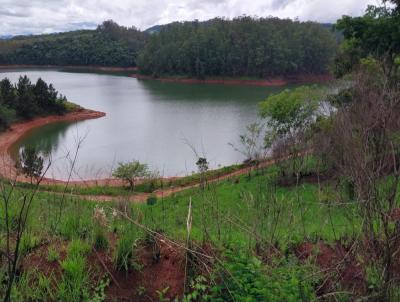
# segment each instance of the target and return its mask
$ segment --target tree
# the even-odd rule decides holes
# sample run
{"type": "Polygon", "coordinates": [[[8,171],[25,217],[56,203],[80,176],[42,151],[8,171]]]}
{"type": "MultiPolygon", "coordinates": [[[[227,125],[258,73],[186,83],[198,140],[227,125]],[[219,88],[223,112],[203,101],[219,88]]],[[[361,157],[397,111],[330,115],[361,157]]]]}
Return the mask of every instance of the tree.
{"type": "Polygon", "coordinates": [[[245,134],[240,135],[240,143],[241,147],[238,147],[231,143],[228,144],[233,147],[235,151],[240,153],[245,156],[245,163],[250,166],[249,173],[249,177],[251,177],[252,168],[253,166],[257,169],[261,161],[265,158],[266,154],[266,150],[263,138],[264,138],[265,134],[265,125],[261,123],[253,123],[246,126],[246,130],[247,130],[245,134]]]}
{"type": "Polygon", "coordinates": [[[183,75],[201,79],[212,76],[229,76],[236,77],[240,76],[263,77],[285,76],[306,73],[318,74],[326,73],[337,48],[335,37],[330,31],[319,24],[308,22],[297,22],[289,20],[281,20],[277,18],[256,18],[244,16],[229,20],[218,18],[203,22],[196,21],[190,22],[177,22],[169,24],[161,28],[160,32],[152,34],[138,57],[138,65],[141,72],[152,76],[173,75],[183,75]]]}
{"type": "Polygon", "coordinates": [[[147,164],[143,164],[138,161],[134,160],[133,161],[125,163],[120,162],[118,165],[117,169],[113,172],[113,176],[129,183],[130,188],[132,191],[134,190],[135,182],[138,178],[145,178],[149,176],[150,174],[149,169],[147,164]]]}
{"type": "Polygon", "coordinates": [[[360,60],[370,56],[382,62],[381,66],[386,74],[390,76],[395,73],[394,64],[400,53],[400,19],[399,2],[396,0],[392,1],[383,1],[386,2],[391,2],[396,5],[393,7],[384,5],[379,7],[373,6],[368,7],[364,16],[358,17],[343,16],[336,24],[336,29],[342,31],[345,40],[336,59],[335,72],[337,76],[341,76],[354,70],[360,65],[360,60]]]}
{"type": "Polygon", "coordinates": [[[39,155],[35,147],[31,146],[29,146],[22,150],[21,156],[19,162],[19,168],[23,174],[30,178],[32,184],[34,178],[37,179],[42,175],[43,166],[44,162],[43,158],[39,155]]]}
{"type": "Polygon", "coordinates": [[[317,118],[319,105],[325,96],[325,90],[314,86],[303,86],[292,90],[288,90],[269,96],[266,101],[260,103],[260,114],[266,121],[267,129],[265,139],[266,146],[272,148],[274,157],[276,162],[281,169],[281,177],[296,175],[297,180],[299,179],[304,157],[302,153],[307,152],[306,135],[317,118]],[[287,171],[290,167],[285,166],[291,162],[291,171],[287,171]]]}
{"type": "Polygon", "coordinates": [[[29,119],[33,117],[37,114],[37,106],[35,102],[34,96],[33,87],[29,79],[26,75],[23,77],[21,76],[17,84],[17,99],[16,106],[17,114],[24,119],[29,119]]]}

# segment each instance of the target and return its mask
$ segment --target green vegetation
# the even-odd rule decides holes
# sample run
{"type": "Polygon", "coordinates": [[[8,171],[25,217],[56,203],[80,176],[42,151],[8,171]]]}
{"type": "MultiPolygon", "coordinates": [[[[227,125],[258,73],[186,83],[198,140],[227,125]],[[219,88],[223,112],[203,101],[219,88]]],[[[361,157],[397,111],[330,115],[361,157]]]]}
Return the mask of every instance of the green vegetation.
{"type": "MultiPolygon", "coordinates": [[[[345,43],[365,52],[350,64],[352,73],[345,76],[352,81],[338,82],[330,91],[314,86],[297,88],[273,95],[260,105],[261,122],[248,127],[249,134],[242,136],[242,142],[250,161],[257,161],[268,146],[275,161],[269,166],[252,165],[248,173],[211,182],[219,173],[236,167],[208,172],[208,160],[204,157],[197,157],[198,173],[183,180],[190,183],[195,180],[199,185],[179,193],[166,196],[145,195],[146,203],[127,203],[129,195],[135,193],[121,188],[110,189],[110,195],[125,190],[115,203],[81,201],[77,195],[101,189],[78,189],[70,195],[68,185],[53,188],[57,193],[43,191],[40,183],[24,185],[4,180],[0,181],[0,292],[4,301],[91,301],[135,299],[194,302],[215,301],[400,301],[399,269],[400,187],[400,100],[398,50],[394,47],[388,59],[366,41],[369,37],[347,35],[352,26],[356,33],[367,24],[375,40],[382,33],[375,23],[388,25],[392,34],[399,25],[399,2],[393,1],[393,8],[369,8],[366,16],[359,19],[342,21],[345,43]],[[265,145],[256,142],[263,134],[265,145]],[[372,11],[385,13],[370,17],[372,11]]],[[[125,179],[136,191],[142,183],[135,187],[136,177],[148,176],[147,166],[138,162],[120,164],[114,175],[125,179]]],[[[157,180],[151,185],[162,189],[166,183],[157,180]]],[[[195,25],[179,25],[175,28],[195,25]]],[[[171,180],[175,185],[180,180],[171,180]]]]}
{"type": "Polygon", "coordinates": [[[196,21],[170,24],[162,28],[159,33],[151,35],[147,44],[139,56],[138,62],[139,68],[142,73],[155,76],[179,75],[200,78],[217,76],[230,77],[263,77],[286,76],[306,73],[317,74],[326,73],[336,49],[336,41],[334,35],[324,28],[320,24],[295,22],[290,20],[282,20],[275,18],[262,18],[240,17],[232,20],[214,19],[203,23],[196,21]]]}
{"type": "Polygon", "coordinates": [[[119,25],[112,21],[106,21],[95,30],[88,30],[36,36],[18,37],[8,40],[0,41],[0,64],[54,65],[139,67],[142,73],[153,76],[180,76],[201,78],[212,77],[256,78],[287,76],[302,74],[321,74],[326,73],[336,51],[337,45],[336,37],[327,27],[317,23],[265,18],[241,17],[232,20],[214,19],[204,22],[177,22],[169,24],[152,33],[142,32],[133,27],[127,28],[119,25]]]}
{"type": "Polygon", "coordinates": [[[78,65],[89,66],[93,65],[106,66],[116,66],[127,67],[136,65],[136,59],[138,51],[142,48],[146,40],[146,34],[133,27],[129,28],[118,26],[114,21],[106,21],[95,30],[86,30],[56,34],[22,37],[16,37],[10,40],[0,41],[0,64],[23,64],[46,65],[78,65]]]}
{"type": "Polygon", "coordinates": [[[133,190],[135,186],[135,181],[138,179],[142,179],[146,178],[150,176],[150,173],[147,164],[142,164],[138,161],[131,161],[133,162],[125,163],[119,163],[117,169],[113,172],[113,176],[127,182],[128,183],[131,190],[133,191],[133,190]]]}
{"type": "Polygon", "coordinates": [[[0,128],[3,130],[9,126],[13,122],[20,120],[24,120],[31,119],[38,116],[43,116],[53,114],[62,114],[67,113],[66,98],[58,93],[51,84],[49,85],[41,79],[39,78],[35,84],[32,84],[30,80],[25,76],[19,78],[19,82],[13,85],[8,78],[0,80],[0,128]]]}

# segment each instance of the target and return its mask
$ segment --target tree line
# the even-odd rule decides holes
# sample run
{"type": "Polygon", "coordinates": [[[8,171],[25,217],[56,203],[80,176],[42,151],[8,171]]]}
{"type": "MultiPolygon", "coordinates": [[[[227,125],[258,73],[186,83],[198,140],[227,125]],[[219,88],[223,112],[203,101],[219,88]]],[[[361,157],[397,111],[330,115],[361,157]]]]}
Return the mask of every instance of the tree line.
{"type": "Polygon", "coordinates": [[[106,21],[95,30],[88,30],[57,34],[45,35],[29,37],[19,37],[9,40],[0,42],[0,64],[22,64],[45,65],[80,65],[119,66],[136,66],[136,61],[137,53],[143,46],[146,39],[146,35],[135,28],[129,28],[117,25],[114,21],[106,21]]]}
{"type": "Polygon", "coordinates": [[[170,75],[181,75],[202,78],[209,76],[254,77],[284,76],[308,73],[313,74],[319,74],[327,72],[330,63],[335,53],[337,43],[334,34],[320,24],[270,18],[239,17],[232,20],[227,20],[218,18],[205,22],[179,22],[173,23],[161,29],[159,33],[151,36],[143,51],[139,55],[138,64],[140,69],[143,73],[155,76],[170,75]]]}
{"type": "Polygon", "coordinates": [[[177,22],[162,26],[153,31],[140,31],[134,27],[130,28],[120,26],[112,21],[106,21],[95,30],[78,31],[66,33],[27,37],[19,37],[6,41],[0,41],[0,64],[74,65],[129,66],[138,66],[144,74],[153,76],[172,75],[180,75],[201,78],[209,76],[254,77],[283,76],[308,73],[313,74],[325,73],[334,56],[337,44],[337,37],[330,30],[328,26],[310,22],[303,22],[273,18],[255,18],[246,16],[229,20],[218,18],[204,22],[177,22]]]}
{"type": "Polygon", "coordinates": [[[6,78],[0,81],[0,129],[3,130],[9,126],[13,121],[31,119],[37,116],[42,116],[54,114],[63,114],[67,111],[66,100],[64,96],[58,94],[52,84],[49,85],[40,78],[33,84],[27,76],[19,78],[18,82],[14,86],[8,78],[6,78]]]}

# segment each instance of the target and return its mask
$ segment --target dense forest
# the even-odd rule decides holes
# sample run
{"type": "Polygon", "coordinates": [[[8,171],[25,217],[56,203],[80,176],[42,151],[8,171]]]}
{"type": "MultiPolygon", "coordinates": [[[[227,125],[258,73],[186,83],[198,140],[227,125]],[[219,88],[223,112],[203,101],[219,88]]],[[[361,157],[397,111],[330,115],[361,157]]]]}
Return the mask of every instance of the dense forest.
{"type": "Polygon", "coordinates": [[[259,77],[293,75],[303,73],[319,74],[326,72],[336,49],[336,38],[330,31],[319,24],[308,22],[304,23],[276,18],[262,18],[240,17],[233,20],[216,19],[203,23],[195,22],[174,23],[160,29],[159,33],[152,35],[139,57],[139,67],[143,73],[155,76],[168,75],[182,75],[203,78],[209,76],[244,76],[259,77]]]}
{"type": "Polygon", "coordinates": [[[240,17],[232,20],[215,19],[204,22],[179,22],[155,27],[143,32],[136,29],[119,26],[112,21],[106,21],[95,30],[78,31],[66,33],[27,37],[16,37],[10,40],[0,41],[0,64],[68,65],[133,66],[138,65],[142,73],[153,76],[178,75],[201,78],[209,76],[252,77],[286,76],[300,74],[319,74],[326,73],[337,48],[337,36],[331,32],[330,25],[269,18],[240,17]]]}
{"type": "Polygon", "coordinates": [[[136,59],[138,51],[143,48],[146,38],[146,34],[134,28],[128,28],[120,26],[112,21],[106,21],[95,30],[86,30],[55,34],[35,36],[26,36],[18,37],[8,40],[0,41],[0,64],[22,64],[45,65],[88,65],[111,66],[136,66],[136,59]]]}
{"type": "Polygon", "coordinates": [[[39,116],[54,114],[62,114],[67,111],[66,98],[58,93],[54,88],[52,84],[48,85],[46,82],[39,78],[35,84],[31,83],[28,77],[24,76],[25,77],[20,77],[18,83],[14,85],[6,78],[0,81],[0,130],[7,128],[11,123],[17,120],[24,120],[39,116]]]}

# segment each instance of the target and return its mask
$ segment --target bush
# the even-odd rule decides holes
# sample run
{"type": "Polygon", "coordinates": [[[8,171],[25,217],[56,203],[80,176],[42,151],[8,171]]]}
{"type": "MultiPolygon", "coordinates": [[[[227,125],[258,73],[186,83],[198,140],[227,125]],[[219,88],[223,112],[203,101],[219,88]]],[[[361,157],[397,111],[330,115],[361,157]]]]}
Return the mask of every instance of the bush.
{"type": "Polygon", "coordinates": [[[229,251],[226,255],[226,262],[218,267],[216,276],[222,276],[223,281],[219,282],[211,289],[212,301],[267,301],[271,302],[292,301],[301,301],[306,302],[315,300],[315,296],[313,288],[315,280],[303,280],[308,268],[300,265],[293,259],[275,266],[266,267],[260,260],[253,256],[248,256],[235,252],[229,251]]]}
{"type": "Polygon", "coordinates": [[[157,202],[157,198],[156,196],[152,194],[153,195],[151,195],[148,197],[146,203],[147,201],[147,205],[152,206],[156,204],[157,202]]]}

